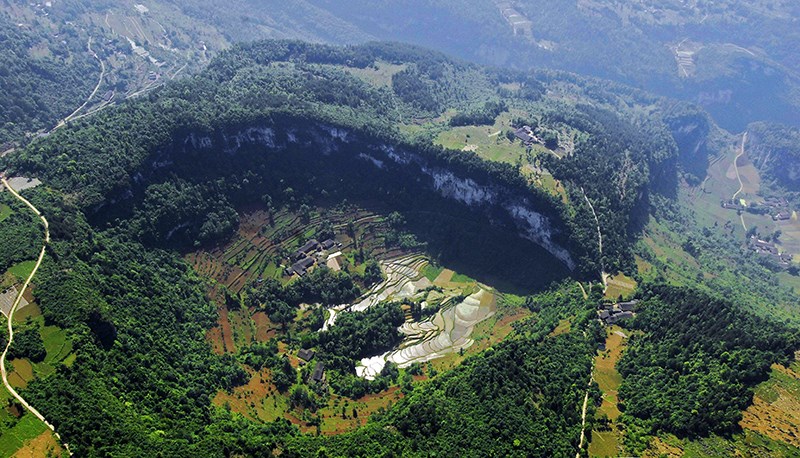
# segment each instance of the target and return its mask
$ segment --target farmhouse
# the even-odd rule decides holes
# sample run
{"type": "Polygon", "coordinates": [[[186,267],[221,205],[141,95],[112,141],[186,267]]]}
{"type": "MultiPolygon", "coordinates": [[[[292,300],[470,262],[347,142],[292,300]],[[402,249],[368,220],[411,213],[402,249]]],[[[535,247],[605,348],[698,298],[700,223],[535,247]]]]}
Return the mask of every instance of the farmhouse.
{"type": "Polygon", "coordinates": [[[637,299],[625,302],[621,302],[614,304],[601,304],[600,308],[598,311],[598,319],[607,325],[611,325],[623,320],[633,318],[635,315],[634,311],[639,301],[637,299]]]}
{"type": "Polygon", "coordinates": [[[298,358],[303,361],[307,362],[313,359],[315,355],[315,354],[314,350],[310,349],[300,349],[298,353],[298,358]]]}
{"type": "Polygon", "coordinates": [[[304,245],[297,250],[297,252],[301,252],[305,254],[308,254],[319,250],[320,245],[318,241],[314,239],[310,239],[312,240],[307,241],[304,245]]]}
{"type": "Polygon", "coordinates": [[[611,316],[606,320],[606,324],[611,325],[623,320],[625,320],[635,317],[634,313],[629,311],[617,313],[611,316]]]}
{"type": "Polygon", "coordinates": [[[316,383],[322,383],[324,380],[324,366],[321,362],[317,362],[316,366],[315,367],[311,376],[311,380],[316,383]]]}
{"type": "Polygon", "coordinates": [[[766,200],[763,202],[768,206],[774,208],[784,208],[788,207],[789,203],[786,199],[782,197],[777,197],[771,196],[764,199],[766,200]]]}
{"type": "Polygon", "coordinates": [[[779,251],[777,247],[773,244],[753,237],[751,240],[752,243],[751,248],[758,253],[778,255],[779,251]]]}
{"type": "Polygon", "coordinates": [[[291,270],[299,276],[304,276],[311,267],[315,264],[315,260],[310,257],[305,257],[292,265],[291,270]]]}
{"type": "Polygon", "coordinates": [[[791,219],[791,213],[787,211],[783,211],[773,215],[772,219],[775,221],[785,221],[791,219]]]}
{"type": "Polygon", "coordinates": [[[721,201],[721,207],[725,209],[739,210],[743,210],[745,209],[740,203],[733,200],[728,200],[726,201],[721,201]]]}
{"type": "Polygon", "coordinates": [[[335,245],[335,241],[331,239],[326,239],[328,240],[324,240],[321,244],[322,249],[327,250],[328,250],[334,247],[335,245]]]}
{"type": "Polygon", "coordinates": [[[311,253],[315,252],[319,250],[321,246],[319,242],[315,239],[311,239],[302,246],[297,250],[293,253],[293,259],[298,260],[302,259],[307,255],[311,253]]]}
{"type": "Polygon", "coordinates": [[[632,300],[630,301],[625,302],[621,302],[617,305],[621,311],[627,311],[631,312],[635,310],[638,300],[632,300]]]}

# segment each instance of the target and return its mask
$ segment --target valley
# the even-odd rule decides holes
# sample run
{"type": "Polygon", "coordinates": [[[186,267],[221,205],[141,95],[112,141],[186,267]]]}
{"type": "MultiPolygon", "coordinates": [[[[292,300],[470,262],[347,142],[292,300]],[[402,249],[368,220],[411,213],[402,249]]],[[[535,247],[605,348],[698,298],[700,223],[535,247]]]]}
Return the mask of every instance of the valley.
{"type": "MultiPolygon", "coordinates": [[[[763,130],[736,136],[718,128],[696,107],[609,82],[543,70],[524,72],[487,68],[407,45],[379,43],[344,47],[280,40],[240,44],[220,54],[198,73],[72,122],[0,159],[49,231],[42,251],[37,219],[3,195],[0,224],[4,294],[24,298],[28,306],[8,313],[11,358],[7,384],[40,412],[77,455],[280,456],[603,456],[693,453],[707,457],[735,451],[791,456],[796,425],[793,380],[800,337],[791,259],[783,267],[748,246],[794,249],[793,219],[774,221],[772,209],[794,208],[795,200],[764,167],[763,130]],[[616,303],[614,320],[597,318],[616,303]],[[755,201],[769,212],[747,212],[755,201]]],[[[9,452],[57,447],[16,403],[0,413],[0,447],[9,452]]],[[[147,5],[138,20],[108,13],[107,26],[139,43],[179,45],[147,5]]]]}

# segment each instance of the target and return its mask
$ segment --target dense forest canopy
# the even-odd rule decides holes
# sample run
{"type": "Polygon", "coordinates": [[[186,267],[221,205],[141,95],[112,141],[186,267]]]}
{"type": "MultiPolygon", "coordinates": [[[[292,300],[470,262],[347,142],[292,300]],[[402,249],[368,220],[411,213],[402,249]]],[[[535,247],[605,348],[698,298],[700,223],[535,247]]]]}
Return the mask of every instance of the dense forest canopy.
{"type": "Polygon", "coordinates": [[[646,298],[632,327],[643,331],[644,335],[634,337],[618,366],[624,380],[620,389],[621,410],[640,421],[654,432],[660,430],[682,435],[702,436],[713,432],[723,434],[737,431],[742,412],[752,400],[754,386],[768,377],[771,364],[786,364],[794,358],[794,353],[800,344],[800,333],[775,322],[753,317],[734,304],[690,289],[659,285],[646,289],[646,298]]]}

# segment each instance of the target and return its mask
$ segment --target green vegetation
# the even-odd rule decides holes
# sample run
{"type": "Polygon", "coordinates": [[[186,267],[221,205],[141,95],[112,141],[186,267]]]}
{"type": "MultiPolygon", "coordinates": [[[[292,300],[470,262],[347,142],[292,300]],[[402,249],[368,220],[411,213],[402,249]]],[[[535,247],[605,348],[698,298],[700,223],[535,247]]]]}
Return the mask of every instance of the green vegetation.
{"type": "MultiPolygon", "coordinates": [[[[785,362],[800,343],[795,331],[746,314],[746,307],[781,309],[790,316],[791,292],[769,287],[769,270],[753,261],[735,262],[742,253],[733,237],[696,227],[670,199],[677,192],[678,163],[693,163],[673,133],[697,122],[690,111],[634,90],[570,75],[489,70],[409,46],[379,43],[341,48],[288,41],[241,44],[221,54],[203,73],[66,127],[1,161],[1,167],[40,177],[49,185],[29,192],[50,222],[52,239],[36,282],[35,295],[44,317],[22,332],[13,351],[41,362],[23,395],[50,420],[78,456],[196,456],[267,455],[279,449],[283,456],[428,455],[569,456],[576,452],[584,396],[589,394],[588,431],[601,394],[589,380],[596,345],[607,338],[594,310],[603,297],[601,284],[582,292],[566,265],[576,264],[575,276],[596,280],[599,272],[624,272],[638,281],[645,301],[633,326],[640,330],[619,365],[628,448],[640,450],[645,435],[666,431],[690,437],[730,432],[772,362],[785,362]],[[371,382],[354,376],[354,360],[379,354],[399,344],[403,305],[387,302],[360,313],[340,312],[333,327],[321,333],[325,307],[351,302],[383,276],[372,252],[380,245],[383,252],[428,252],[435,263],[457,270],[451,282],[482,282],[521,296],[531,316],[512,325],[515,332],[504,341],[467,357],[451,371],[403,369],[390,364],[371,382]],[[459,124],[495,122],[507,112],[535,128],[556,153],[530,154],[519,144],[519,161],[489,161],[474,153],[434,145],[435,136],[459,124]],[[333,392],[354,399],[391,387],[401,401],[374,416],[364,428],[333,438],[300,434],[300,429],[321,431],[322,414],[333,392]],[[301,242],[321,235],[346,237],[350,243],[343,272],[320,268],[290,282],[279,267],[301,242]],[[215,252],[227,273],[248,272],[248,279],[224,284],[203,280],[180,258],[189,250],[215,252]],[[214,400],[258,385],[262,399],[237,410],[253,418],[279,418],[287,406],[297,426],[282,419],[265,425],[240,416],[214,400]],[[370,207],[374,226],[328,220],[323,209],[348,202],[370,207]],[[741,304],[738,308],[694,290],[649,285],[664,276],[687,285],[703,284],[741,304]],[[358,77],[380,65],[394,66],[378,86],[358,77]],[[295,371],[296,350],[316,347],[315,362],[295,371]],[[232,345],[211,346],[205,339],[220,324],[232,345]],[[317,361],[327,366],[323,383],[308,381],[317,361]],[[241,217],[255,206],[267,215],[261,225],[241,217]],[[538,174],[559,182],[561,193],[541,186],[538,174]],[[736,275],[753,276],[752,285],[736,285],[736,275]],[[259,314],[260,337],[246,321],[259,314]],[[635,275],[636,262],[654,267],[635,275]],[[433,379],[415,385],[412,373],[433,379]],[[271,252],[261,253],[268,235],[271,252]]],[[[10,264],[35,258],[41,227],[10,204],[15,213],[0,223],[10,264]]],[[[432,281],[443,271],[427,265],[423,274],[432,281]]]]}
{"type": "Polygon", "coordinates": [[[592,345],[578,333],[570,333],[555,338],[529,337],[511,340],[500,344],[480,355],[469,358],[457,368],[418,388],[384,415],[376,418],[366,427],[356,432],[324,440],[305,436],[289,443],[286,451],[292,456],[307,456],[323,451],[337,456],[358,454],[381,455],[389,453],[406,456],[454,455],[551,456],[566,456],[575,452],[575,441],[580,432],[580,412],[585,392],[585,381],[590,376],[592,345]]]}
{"type": "Polygon", "coordinates": [[[33,214],[7,192],[0,192],[0,201],[4,207],[0,211],[3,217],[0,217],[0,273],[15,266],[12,273],[23,278],[27,266],[18,264],[22,262],[35,259],[38,254],[42,237],[41,232],[41,224],[33,214]]]}
{"type": "Polygon", "coordinates": [[[25,442],[35,438],[47,430],[46,425],[30,414],[26,413],[22,417],[11,429],[5,431],[0,438],[0,453],[4,456],[11,456],[24,445],[25,442]]]}
{"type": "MultiPolygon", "coordinates": [[[[800,191],[800,181],[794,172],[800,163],[800,149],[798,145],[800,141],[800,130],[782,125],[763,123],[753,123],[748,126],[749,142],[747,150],[749,156],[766,177],[769,184],[776,185],[782,188],[793,192],[790,196],[800,191]]],[[[793,200],[796,205],[799,200],[795,197],[793,200]]]]}
{"type": "Polygon", "coordinates": [[[29,328],[22,331],[15,332],[13,342],[9,354],[9,358],[26,358],[35,363],[43,362],[47,353],[37,328],[29,328]]]}
{"type": "Polygon", "coordinates": [[[735,431],[742,416],[741,411],[751,402],[754,386],[767,378],[771,363],[787,364],[800,344],[800,334],[782,325],[745,314],[731,303],[685,288],[656,286],[646,288],[648,299],[643,302],[633,327],[643,331],[645,335],[633,337],[618,366],[623,379],[619,394],[630,432],[624,437],[635,451],[647,440],[642,436],[658,431],[672,432],[681,436],[703,436],[712,432],[723,433],[735,431]]]}
{"type": "Polygon", "coordinates": [[[4,221],[6,219],[12,215],[14,213],[10,206],[4,203],[3,203],[1,204],[0,205],[0,222],[4,221]]]}
{"type": "Polygon", "coordinates": [[[24,261],[14,265],[9,268],[8,271],[19,279],[22,280],[26,279],[31,273],[37,261],[33,260],[31,261],[24,261]]]}

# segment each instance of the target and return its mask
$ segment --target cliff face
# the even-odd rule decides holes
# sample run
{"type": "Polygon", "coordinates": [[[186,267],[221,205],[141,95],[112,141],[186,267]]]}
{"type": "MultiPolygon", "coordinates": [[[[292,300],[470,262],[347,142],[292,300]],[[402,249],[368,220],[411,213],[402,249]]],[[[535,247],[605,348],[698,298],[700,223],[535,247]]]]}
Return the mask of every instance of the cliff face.
{"type": "Polygon", "coordinates": [[[772,181],[790,191],[800,191],[800,130],[776,124],[762,123],[755,123],[748,126],[748,144],[746,148],[749,157],[767,180],[772,181]]]}
{"type": "Polygon", "coordinates": [[[153,166],[173,163],[180,160],[178,155],[205,150],[209,152],[219,151],[231,156],[231,161],[243,147],[260,149],[269,154],[290,154],[290,150],[298,147],[327,156],[336,155],[336,160],[349,160],[362,161],[373,165],[376,173],[399,173],[410,174],[418,185],[426,190],[432,190],[441,196],[480,211],[491,221],[499,212],[505,215],[503,219],[513,221],[519,235],[541,246],[571,270],[576,269],[573,257],[563,245],[557,241],[563,230],[546,212],[551,209],[537,207],[530,196],[483,175],[478,176],[441,166],[409,147],[402,147],[383,142],[366,140],[356,132],[338,127],[316,123],[299,128],[258,125],[213,135],[190,133],[174,148],[150,161],[153,166]]]}

